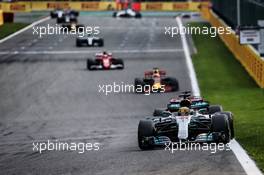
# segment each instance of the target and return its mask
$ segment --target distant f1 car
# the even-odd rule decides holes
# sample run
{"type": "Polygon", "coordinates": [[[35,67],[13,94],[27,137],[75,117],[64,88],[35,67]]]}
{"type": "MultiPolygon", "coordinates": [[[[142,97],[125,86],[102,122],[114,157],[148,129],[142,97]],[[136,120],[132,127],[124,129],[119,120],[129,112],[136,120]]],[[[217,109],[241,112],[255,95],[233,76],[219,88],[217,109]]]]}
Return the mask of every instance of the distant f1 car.
{"type": "Polygon", "coordinates": [[[77,17],[79,16],[79,12],[74,10],[64,10],[60,8],[58,8],[50,12],[50,14],[51,18],[55,18],[57,19],[57,23],[61,23],[69,21],[70,22],[68,19],[70,19],[72,21],[76,21],[77,17]]]}
{"type": "Polygon", "coordinates": [[[123,69],[124,67],[124,63],[122,59],[113,58],[112,55],[112,53],[102,52],[104,53],[97,53],[95,56],[97,57],[94,59],[87,59],[87,69],[90,70],[102,70],[119,69],[123,69]]]}
{"type": "Polygon", "coordinates": [[[75,23],[76,22],[69,22],[67,23],[63,23],[61,26],[63,27],[61,29],[65,31],[65,29],[66,27],[68,31],[71,31],[76,30],[76,32],[83,32],[84,28],[84,25],[75,23]]]}
{"type": "Polygon", "coordinates": [[[88,34],[84,36],[78,35],[78,37],[76,39],[76,45],[77,47],[86,46],[95,46],[102,47],[104,46],[104,42],[103,38],[100,38],[91,34],[88,34]]]}
{"type": "Polygon", "coordinates": [[[168,103],[166,108],[159,108],[154,110],[153,116],[162,116],[164,111],[166,115],[166,111],[173,112],[179,112],[177,111],[181,108],[180,107],[184,106],[194,110],[200,110],[201,113],[206,114],[213,114],[217,112],[222,112],[223,110],[222,106],[220,105],[212,105],[207,101],[201,97],[199,96],[193,96],[191,95],[191,91],[184,91],[177,97],[170,99],[169,103],[168,103]]]}
{"type": "MultiPolygon", "coordinates": [[[[147,71],[143,74],[145,75],[143,79],[139,78],[135,78],[134,86],[138,89],[140,87],[142,87],[142,93],[147,92],[171,92],[176,91],[179,89],[179,85],[177,79],[171,77],[167,77],[166,74],[167,73],[163,70],[159,70],[159,68],[153,68],[153,70],[151,71],[147,71]]],[[[139,92],[141,91],[137,91],[135,92],[139,92]]]]}
{"type": "Polygon", "coordinates": [[[113,17],[130,18],[140,18],[142,17],[141,13],[135,11],[131,9],[127,9],[125,10],[118,11],[113,13],[113,17]]]}
{"type": "Polygon", "coordinates": [[[76,11],[72,11],[73,10],[69,11],[65,11],[62,15],[63,16],[59,16],[58,14],[57,21],[58,24],[63,23],[75,22],[76,23],[78,22],[77,18],[79,14],[80,13],[76,11]]]}
{"type": "Polygon", "coordinates": [[[163,146],[171,144],[171,142],[175,143],[180,142],[215,143],[222,143],[226,144],[234,137],[233,122],[233,116],[231,112],[219,112],[212,114],[205,114],[201,113],[197,110],[194,110],[187,107],[180,107],[178,111],[173,113],[167,112],[169,114],[165,117],[148,117],[144,120],[140,120],[138,127],[138,144],[141,150],[151,149],[157,146],[163,146]]]}

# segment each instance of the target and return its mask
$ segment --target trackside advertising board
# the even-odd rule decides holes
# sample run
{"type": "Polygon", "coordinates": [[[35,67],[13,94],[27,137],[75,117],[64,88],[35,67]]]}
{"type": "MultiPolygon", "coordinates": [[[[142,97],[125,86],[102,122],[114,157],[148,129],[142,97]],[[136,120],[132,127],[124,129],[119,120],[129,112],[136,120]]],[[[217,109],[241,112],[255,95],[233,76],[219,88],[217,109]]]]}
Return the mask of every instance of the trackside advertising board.
{"type": "Polygon", "coordinates": [[[260,31],[257,29],[241,29],[239,34],[240,36],[240,44],[259,44],[260,42],[260,31]]]}

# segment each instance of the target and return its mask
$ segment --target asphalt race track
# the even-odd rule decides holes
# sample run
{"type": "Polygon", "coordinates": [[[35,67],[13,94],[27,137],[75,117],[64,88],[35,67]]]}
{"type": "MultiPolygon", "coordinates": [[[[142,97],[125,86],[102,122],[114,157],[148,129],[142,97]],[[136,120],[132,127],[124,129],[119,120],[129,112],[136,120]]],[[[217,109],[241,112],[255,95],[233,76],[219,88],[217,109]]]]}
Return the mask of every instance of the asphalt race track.
{"type": "MultiPolygon", "coordinates": [[[[115,175],[135,174],[164,175],[201,175],[224,174],[240,175],[245,174],[242,168],[231,151],[223,151],[213,154],[208,151],[178,151],[173,154],[163,149],[159,149],[148,151],[141,151],[137,144],[137,128],[139,120],[152,113],[155,107],[164,107],[169,99],[178,93],[173,93],[144,95],[131,93],[114,93],[107,95],[99,92],[98,85],[117,83],[134,84],[134,77],[142,77],[145,70],[159,67],[167,71],[168,75],[175,77],[179,80],[181,90],[192,90],[185,61],[184,54],[181,44],[180,36],[170,38],[164,34],[164,26],[176,26],[176,21],[171,17],[147,17],[140,20],[130,19],[114,19],[110,17],[94,17],[80,16],[79,22],[91,26],[100,26],[101,35],[105,40],[105,48],[75,48],[75,36],[66,36],[60,35],[46,36],[40,39],[29,30],[5,42],[0,45],[0,138],[0,174],[39,174],[115,175]],[[60,140],[70,142],[100,142],[100,149],[96,151],[87,151],[82,154],[75,151],[47,151],[40,153],[32,150],[32,142],[43,141],[47,140],[60,140]],[[110,50],[115,56],[124,59],[126,69],[114,71],[86,71],[86,58],[93,58],[95,51],[110,50]]],[[[49,20],[39,25],[56,24],[54,20],[49,20]]]]}

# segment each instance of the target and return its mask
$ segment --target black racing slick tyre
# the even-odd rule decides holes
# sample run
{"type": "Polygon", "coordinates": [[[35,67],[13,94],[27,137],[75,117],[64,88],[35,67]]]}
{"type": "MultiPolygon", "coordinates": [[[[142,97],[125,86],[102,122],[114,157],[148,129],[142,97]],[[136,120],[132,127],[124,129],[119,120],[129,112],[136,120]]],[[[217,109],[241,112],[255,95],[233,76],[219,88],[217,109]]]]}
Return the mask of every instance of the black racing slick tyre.
{"type": "Polygon", "coordinates": [[[139,13],[136,13],[135,18],[141,18],[143,16],[139,13]]]}
{"type": "Polygon", "coordinates": [[[63,17],[61,18],[57,18],[57,24],[63,23],[65,21],[63,17]]]}
{"type": "Polygon", "coordinates": [[[215,141],[218,143],[223,143],[225,144],[229,142],[231,138],[231,134],[230,130],[229,123],[227,116],[224,114],[217,114],[212,116],[211,128],[211,132],[214,133],[219,133],[222,135],[213,136],[215,141]]]}
{"type": "Polygon", "coordinates": [[[57,18],[57,14],[53,13],[55,12],[50,12],[50,17],[53,18],[57,18]]]}
{"type": "Polygon", "coordinates": [[[125,68],[124,61],[120,59],[120,64],[123,66],[119,69],[124,69],[125,68]]]}
{"type": "Polygon", "coordinates": [[[138,127],[138,145],[141,150],[147,150],[152,149],[154,145],[150,142],[146,141],[145,138],[148,137],[154,136],[154,125],[152,121],[153,120],[140,120],[138,127]]]}
{"type": "Polygon", "coordinates": [[[105,46],[104,45],[104,41],[105,40],[101,39],[98,41],[98,46],[101,47],[105,46]]]}
{"type": "Polygon", "coordinates": [[[124,63],[122,59],[113,59],[113,62],[112,63],[116,65],[121,65],[123,66],[117,69],[124,69],[124,63]]]}
{"type": "Polygon", "coordinates": [[[87,69],[90,70],[94,70],[90,67],[93,65],[94,65],[94,61],[90,59],[87,59],[87,69]]]}
{"type": "Polygon", "coordinates": [[[163,84],[167,85],[171,87],[171,91],[178,91],[179,89],[179,84],[177,80],[177,79],[171,77],[167,77],[167,78],[162,79],[162,84],[163,84]]]}
{"type": "Polygon", "coordinates": [[[78,25],[76,25],[76,28],[79,35],[80,33],[84,32],[85,26],[80,24],[78,25]]]}
{"type": "Polygon", "coordinates": [[[145,83],[141,80],[143,79],[137,78],[136,77],[134,81],[135,93],[144,93],[143,88],[144,90],[145,83]]]}
{"type": "Polygon", "coordinates": [[[222,106],[220,105],[210,105],[208,111],[209,109],[209,114],[213,114],[218,112],[222,112],[223,110],[222,106]]]}
{"type": "Polygon", "coordinates": [[[220,112],[220,114],[223,114],[227,116],[229,123],[230,132],[231,136],[231,139],[233,139],[235,135],[234,128],[234,124],[233,123],[234,117],[232,113],[233,112],[226,111],[222,111],[224,112],[220,112]]]}
{"type": "Polygon", "coordinates": [[[78,22],[77,18],[71,18],[70,21],[72,23],[78,23],[78,22]]]}
{"type": "Polygon", "coordinates": [[[81,47],[82,45],[81,41],[76,40],[76,45],[77,47],[81,47]]]}

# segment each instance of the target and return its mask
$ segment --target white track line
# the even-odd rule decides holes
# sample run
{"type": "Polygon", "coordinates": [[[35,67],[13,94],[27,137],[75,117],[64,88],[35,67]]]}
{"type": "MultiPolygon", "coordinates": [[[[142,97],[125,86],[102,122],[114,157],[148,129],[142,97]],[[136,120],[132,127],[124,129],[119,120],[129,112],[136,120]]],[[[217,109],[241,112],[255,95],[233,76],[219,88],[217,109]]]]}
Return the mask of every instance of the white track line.
{"type": "MultiPolygon", "coordinates": [[[[0,55],[15,55],[19,54],[24,55],[28,55],[45,54],[50,54],[54,55],[65,54],[88,54],[101,52],[101,50],[86,50],[78,51],[80,50],[70,51],[53,51],[45,50],[43,51],[0,51],[0,55]]],[[[181,49],[151,49],[143,50],[134,49],[130,50],[109,50],[109,52],[118,53],[172,53],[183,52],[183,50],[181,49]]]]}
{"type": "Polygon", "coordinates": [[[0,40],[0,44],[12,38],[17,35],[18,35],[27,30],[38,24],[39,24],[49,19],[50,19],[50,17],[46,17],[44,18],[39,20],[29,25],[14,33],[0,40]]]}
{"type": "MultiPolygon", "coordinates": [[[[196,74],[194,70],[193,64],[192,62],[190,53],[186,37],[186,35],[182,33],[184,32],[180,32],[181,36],[182,46],[183,44],[184,53],[186,58],[186,62],[189,74],[189,75],[191,82],[192,89],[193,95],[198,96],[200,95],[200,90],[198,84],[197,77],[196,79],[196,74]]],[[[181,19],[178,17],[177,16],[176,20],[179,27],[180,31],[183,31],[183,25],[181,19]]]]}
{"type": "Polygon", "coordinates": [[[234,139],[231,142],[231,146],[232,150],[242,166],[245,171],[248,175],[263,175],[262,173],[256,165],[254,161],[250,158],[246,152],[238,142],[234,139]]]}
{"type": "MultiPolygon", "coordinates": [[[[247,174],[248,175],[263,175],[262,173],[256,165],[254,161],[250,158],[246,152],[238,142],[234,139],[230,142],[231,144],[231,148],[236,157],[247,174]]],[[[186,38],[186,35],[182,32],[180,32],[183,47],[186,58],[186,61],[189,72],[190,80],[191,78],[192,90],[194,95],[200,95],[200,92],[197,79],[196,76],[192,62],[189,49],[186,38]]],[[[182,18],[177,17],[176,20],[178,25],[180,29],[180,31],[183,29],[183,25],[181,19],[182,18]]]]}

